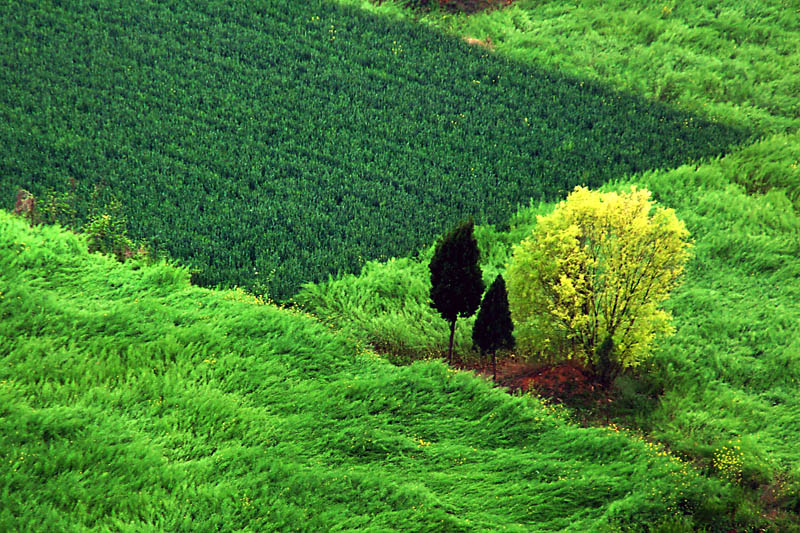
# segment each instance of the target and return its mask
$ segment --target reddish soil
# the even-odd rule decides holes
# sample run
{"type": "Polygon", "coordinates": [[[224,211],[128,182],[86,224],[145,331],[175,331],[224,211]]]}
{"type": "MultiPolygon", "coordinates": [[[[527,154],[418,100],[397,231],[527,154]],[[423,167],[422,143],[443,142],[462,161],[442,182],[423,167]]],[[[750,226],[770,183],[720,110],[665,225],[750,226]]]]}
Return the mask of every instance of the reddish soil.
{"type": "MultiPolygon", "coordinates": [[[[497,362],[497,384],[508,388],[510,392],[533,390],[540,395],[559,402],[580,398],[589,398],[599,391],[589,371],[575,362],[568,362],[556,364],[532,364],[513,358],[509,358],[497,362]]],[[[453,365],[459,368],[473,371],[491,379],[492,371],[490,363],[463,363],[459,361],[453,365]]]]}

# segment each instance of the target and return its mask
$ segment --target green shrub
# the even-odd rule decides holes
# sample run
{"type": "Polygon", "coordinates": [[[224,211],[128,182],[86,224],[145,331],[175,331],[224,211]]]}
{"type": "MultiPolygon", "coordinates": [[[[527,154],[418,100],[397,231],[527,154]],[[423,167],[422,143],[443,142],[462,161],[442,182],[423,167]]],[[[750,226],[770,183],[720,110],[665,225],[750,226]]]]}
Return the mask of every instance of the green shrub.
{"type": "Polygon", "coordinates": [[[530,357],[553,361],[576,359],[587,366],[608,385],[620,370],[636,366],[651,356],[652,345],[657,335],[671,333],[670,316],[661,306],[679,282],[689,255],[688,231],[672,210],[653,205],[649,191],[633,189],[630,193],[600,193],[576,186],[575,191],[550,214],[539,218],[531,236],[515,247],[507,273],[509,280],[509,301],[517,332],[517,341],[530,357]]]}

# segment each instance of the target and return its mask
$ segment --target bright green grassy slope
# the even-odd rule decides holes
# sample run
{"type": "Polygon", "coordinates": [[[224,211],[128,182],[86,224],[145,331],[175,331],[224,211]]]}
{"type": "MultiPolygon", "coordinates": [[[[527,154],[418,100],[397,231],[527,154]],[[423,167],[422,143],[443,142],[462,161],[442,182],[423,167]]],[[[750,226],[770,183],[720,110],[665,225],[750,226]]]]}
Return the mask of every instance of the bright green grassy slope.
{"type": "Polygon", "coordinates": [[[396,368],[306,315],[266,305],[240,291],[213,291],[190,286],[184,271],[163,264],[140,267],[85,252],[85,239],[52,227],[31,228],[22,220],[0,211],[0,463],[0,531],[260,531],[267,530],[592,531],[662,522],[683,527],[710,522],[734,508],[735,489],[701,477],[690,467],[644,441],[611,430],[578,428],[532,398],[512,397],[465,373],[453,372],[437,361],[396,368]]]}
{"type": "MultiPolygon", "coordinates": [[[[458,35],[492,39],[497,54],[599,80],[688,110],[703,110],[720,120],[761,130],[766,137],[719,160],[625,179],[653,189],[659,202],[674,208],[692,231],[697,251],[685,281],[670,303],[678,332],[657,350],[652,367],[635,379],[621,378],[617,415],[715,471],[714,453],[738,445],[735,462],[741,466],[743,484],[754,488],[772,483],[772,488],[758,493],[762,504],[800,513],[800,457],[796,445],[800,432],[800,280],[800,98],[800,7],[794,2],[763,0],[743,4],[726,0],[687,3],[603,2],[589,0],[570,5],[557,1],[518,0],[508,9],[466,17],[438,12],[413,16],[422,22],[458,35]],[[646,399],[652,392],[664,392],[657,401],[646,399]]],[[[446,341],[445,326],[427,305],[427,250],[415,260],[368,264],[361,277],[348,277],[307,287],[296,297],[308,310],[389,352],[399,361],[440,354],[446,341]]],[[[508,233],[487,226],[475,230],[485,256],[484,273],[488,282],[507,264],[510,246],[528,235],[537,214],[553,209],[551,204],[519,210],[508,233]]],[[[402,18],[410,14],[390,2],[377,6],[363,0],[339,0],[402,18]]],[[[465,320],[456,335],[459,352],[469,352],[471,320],[465,320]]],[[[740,512],[740,524],[759,524],[760,518],[740,512]]]]}
{"type": "MultiPolygon", "coordinates": [[[[491,40],[499,53],[521,61],[549,67],[583,77],[600,80],[641,95],[771,133],[796,131],[800,114],[800,6],[795,0],[757,0],[744,3],[734,0],[706,0],[691,2],[628,0],[584,0],[569,3],[562,0],[515,0],[510,7],[493,12],[466,16],[437,12],[419,17],[425,23],[459,35],[491,40]]],[[[369,0],[338,0],[342,3],[360,5],[367,9],[402,17],[407,14],[389,1],[375,7],[369,0]]]]}
{"type": "MultiPolygon", "coordinates": [[[[771,470],[758,465],[790,470],[794,480],[800,480],[800,456],[797,445],[800,434],[800,300],[800,217],[782,191],[775,190],[763,195],[747,196],[740,186],[729,183],[730,175],[756,173],[765,167],[785,168],[784,176],[793,171],[786,160],[780,161],[780,153],[772,150],[773,139],[699,168],[683,167],[672,172],[647,174],[635,180],[652,190],[663,203],[675,207],[692,232],[696,246],[685,284],[668,303],[678,331],[674,338],[667,340],[656,356],[656,366],[666,390],[656,412],[649,415],[652,432],[675,447],[709,457],[713,447],[726,441],[741,441],[745,456],[745,478],[750,470],[752,483],[764,482],[763,475],[771,470]],[[751,157],[761,149],[759,157],[751,157]]],[[[789,138],[795,154],[800,153],[800,134],[789,138]]]]}
{"type": "MultiPolygon", "coordinates": [[[[650,189],[659,203],[675,208],[690,230],[696,246],[684,283],[669,302],[677,332],[657,349],[653,364],[641,379],[622,378],[620,413],[673,448],[697,458],[713,472],[713,453],[729,445],[740,445],[744,485],[767,484],[771,476],[789,472],[792,479],[800,481],[800,456],[796,450],[800,431],[800,281],[800,217],[783,191],[775,189],[764,195],[749,195],[736,181],[743,175],[760,175],[769,167],[777,180],[788,180],[795,171],[788,153],[800,153],[800,134],[771,138],[729,156],[703,164],[637,176],[632,182],[650,189]],[[642,383],[665,392],[659,402],[642,401],[642,383]],[[776,144],[787,145],[787,150],[774,150],[776,144]]],[[[430,308],[426,299],[429,288],[428,251],[419,258],[369,264],[360,277],[349,276],[320,285],[308,285],[296,298],[308,311],[341,327],[355,338],[365,339],[392,353],[399,362],[427,355],[441,355],[447,341],[446,324],[430,308]]],[[[511,232],[499,232],[489,226],[475,229],[484,257],[483,271],[487,281],[505,268],[511,245],[529,234],[537,214],[551,210],[553,205],[542,205],[520,210],[512,222],[511,232]]],[[[472,319],[459,322],[456,350],[469,355],[472,319]]],[[[800,503],[798,488],[781,503],[789,508],[800,503]]],[[[615,184],[606,189],[624,188],[629,184],[615,184]]]]}

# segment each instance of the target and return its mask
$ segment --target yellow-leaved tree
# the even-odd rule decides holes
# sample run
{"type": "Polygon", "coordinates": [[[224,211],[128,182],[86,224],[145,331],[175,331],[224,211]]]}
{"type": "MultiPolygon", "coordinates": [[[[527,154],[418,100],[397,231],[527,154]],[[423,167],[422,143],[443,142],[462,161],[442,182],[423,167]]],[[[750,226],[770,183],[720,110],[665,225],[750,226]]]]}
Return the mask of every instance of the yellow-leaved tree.
{"type": "Polygon", "coordinates": [[[553,362],[575,359],[589,367],[606,387],[622,369],[637,366],[650,355],[653,341],[658,334],[671,334],[671,315],[660,307],[679,282],[689,255],[688,231],[672,210],[654,205],[649,191],[633,188],[630,193],[603,193],[578,187],[548,215],[539,217],[532,235],[516,246],[507,272],[509,305],[516,330],[517,346],[524,351],[553,362]]]}

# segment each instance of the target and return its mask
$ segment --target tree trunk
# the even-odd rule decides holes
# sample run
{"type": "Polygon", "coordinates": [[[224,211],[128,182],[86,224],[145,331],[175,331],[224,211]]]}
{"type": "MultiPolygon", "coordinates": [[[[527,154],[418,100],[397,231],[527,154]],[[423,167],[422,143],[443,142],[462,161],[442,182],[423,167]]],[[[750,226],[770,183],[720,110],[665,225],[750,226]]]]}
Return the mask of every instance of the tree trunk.
{"type": "Polygon", "coordinates": [[[454,336],[455,326],[456,320],[452,320],[450,324],[449,350],[448,353],[448,363],[452,365],[453,348],[454,336]]]}
{"type": "Polygon", "coordinates": [[[496,353],[494,350],[492,353],[492,360],[493,378],[493,382],[496,383],[496,353]]]}

